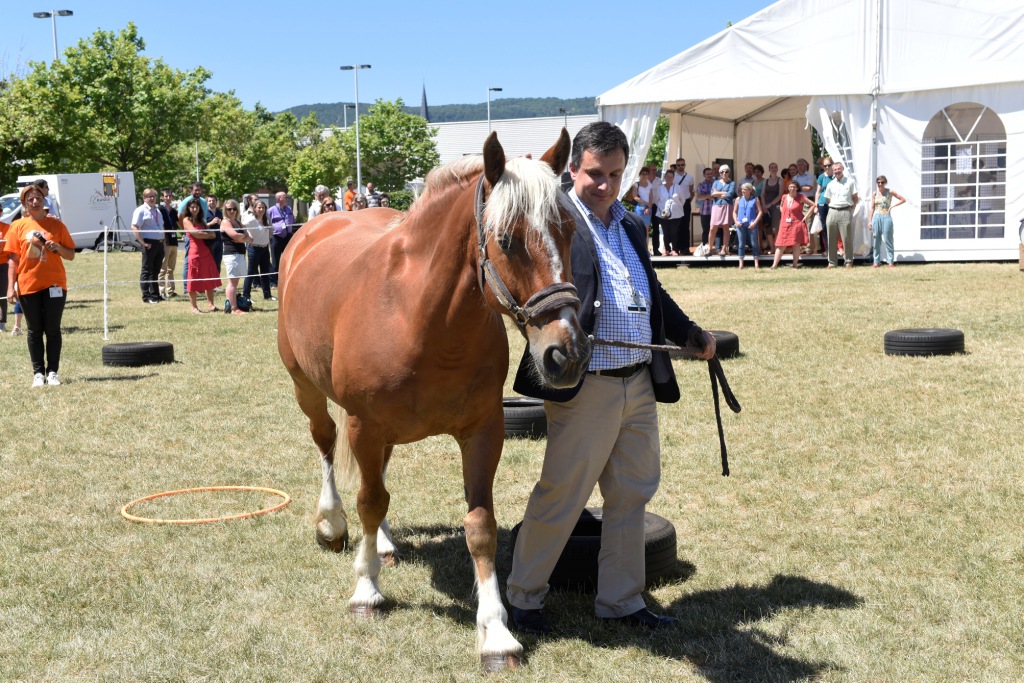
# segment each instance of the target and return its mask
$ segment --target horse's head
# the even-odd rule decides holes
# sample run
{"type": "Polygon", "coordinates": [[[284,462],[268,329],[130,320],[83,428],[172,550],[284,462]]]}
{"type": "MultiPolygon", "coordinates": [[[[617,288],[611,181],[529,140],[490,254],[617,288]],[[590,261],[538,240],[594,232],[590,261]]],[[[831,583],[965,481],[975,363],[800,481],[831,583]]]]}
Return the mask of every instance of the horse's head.
{"type": "Polygon", "coordinates": [[[538,161],[522,158],[507,160],[494,132],[487,139],[484,146],[484,171],[477,188],[476,214],[480,241],[479,268],[482,292],[492,306],[513,318],[528,341],[536,370],[545,383],[556,388],[575,387],[588,365],[592,345],[577,320],[580,302],[571,281],[570,249],[575,226],[558,178],[568,159],[571,143],[564,128],[558,141],[538,161]]]}

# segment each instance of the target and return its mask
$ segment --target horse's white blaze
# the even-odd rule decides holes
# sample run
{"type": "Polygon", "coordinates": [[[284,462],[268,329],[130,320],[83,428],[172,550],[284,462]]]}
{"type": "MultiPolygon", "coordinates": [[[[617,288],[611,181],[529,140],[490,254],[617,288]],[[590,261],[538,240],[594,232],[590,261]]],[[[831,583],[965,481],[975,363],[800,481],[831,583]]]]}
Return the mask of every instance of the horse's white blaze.
{"type": "Polygon", "coordinates": [[[316,523],[317,529],[323,537],[329,540],[335,540],[344,535],[347,529],[347,520],[336,485],[333,464],[326,459],[322,457],[322,488],[318,504],[316,523]]]}
{"type": "Polygon", "coordinates": [[[496,575],[492,573],[489,577],[482,579],[477,575],[478,604],[477,619],[478,636],[477,647],[480,655],[506,655],[510,654],[521,655],[523,646],[512,636],[506,625],[507,615],[500,596],[496,575]]]}
{"type": "Polygon", "coordinates": [[[379,589],[378,581],[382,563],[377,553],[376,534],[365,535],[359,546],[354,563],[354,570],[357,578],[355,591],[350,599],[350,606],[378,606],[384,603],[384,598],[379,589]]]}

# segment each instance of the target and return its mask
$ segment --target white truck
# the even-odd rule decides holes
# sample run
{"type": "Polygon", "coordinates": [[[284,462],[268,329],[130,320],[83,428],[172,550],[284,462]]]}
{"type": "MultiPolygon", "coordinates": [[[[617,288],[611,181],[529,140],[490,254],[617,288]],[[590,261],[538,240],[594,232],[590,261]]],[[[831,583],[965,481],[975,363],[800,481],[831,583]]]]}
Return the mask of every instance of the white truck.
{"type": "MultiPolygon", "coordinates": [[[[49,197],[56,200],[62,222],[68,227],[77,248],[95,248],[101,241],[105,230],[109,230],[112,244],[133,242],[130,227],[132,215],[137,206],[133,172],[115,173],[118,184],[118,196],[116,200],[104,193],[104,173],[66,174],[51,174],[20,176],[17,181],[18,192],[33,181],[39,179],[45,180],[49,188],[49,197]],[[120,218],[120,224],[115,223],[115,211],[120,218]]],[[[4,213],[5,221],[20,217],[20,207],[14,211],[4,213]]]]}

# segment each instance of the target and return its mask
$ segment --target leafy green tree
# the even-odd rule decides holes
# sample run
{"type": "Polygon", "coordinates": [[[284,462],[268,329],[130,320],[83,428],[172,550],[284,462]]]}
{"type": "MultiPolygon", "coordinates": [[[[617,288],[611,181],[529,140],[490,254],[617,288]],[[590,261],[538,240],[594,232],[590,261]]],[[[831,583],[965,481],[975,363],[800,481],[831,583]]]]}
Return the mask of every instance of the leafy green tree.
{"type": "Polygon", "coordinates": [[[8,94],[16,104],[17,132],[27,158],[33,158],[40,171],[60,172],[133,171],[139,188],[151,184],[149,179],[165,175],[172,166],[181,162],[171,150],[185,140],[194,139],[205,112],[204,105],[210,93],[204,85],[212,74],[201,67],[185,73],[171,68],[159,59],[154,61],[142,55],[146,44],[132,23],[118,33],[99,30],[91,37],[64,51],[63,59],[50,64],[32,63],[26,78],[13,81],[8,94]]]}
{"type": "Polygon", "coordinates": [[[645,165],[656,164],[661,167],[664,163],[669,131],[669,120],[667,116],[660,115],[657,120],[655,130],[652,138],[652,142],[647,154],[645,161],[645,165]]]}
{"type": "MultiPolygon", "coordinates": [[[[378,99],[365,116],[360,118],[360,143],[362,176],[364,182],[371,181],[382,191],[403,190],[405,181],[423,176],[440,162],[434,137],[438,129],[430,127],[424,118],[404,112],[403,101],[399,98],[393,102],[378,99]]],[[[349,162],[347,170],[350,176],[355,177],[356,146],[354,126],[341,134],[341,143],[349,162]]]]}
{"type": "Polygon", "coordinates": [[[298,136],[301,147],[297,153],[288,170],[288,189],[294,196],[310,201],[316,186],[320,184],[333,188],[343,185],[348,173],[348,158],[339,136],[332,134],[325,136],[316,114],[312,112],[300,122],[298,136]]]}

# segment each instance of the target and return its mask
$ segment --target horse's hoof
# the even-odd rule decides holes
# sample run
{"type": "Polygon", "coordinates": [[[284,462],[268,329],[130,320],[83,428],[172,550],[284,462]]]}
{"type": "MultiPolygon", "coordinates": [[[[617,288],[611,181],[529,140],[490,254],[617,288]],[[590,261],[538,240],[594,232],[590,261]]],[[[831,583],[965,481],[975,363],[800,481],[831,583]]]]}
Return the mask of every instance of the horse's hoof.
{"type": "Polygon", "coordinates": [[[318,529],[316,532],[316,543],[322,548],[331,552],[340,553],[348,548],[348,542],[349,538],[347,530],[342,536],[335,539],[327,539],[318,529]]]}
{"type": "Polygon", "coordinates": [[[496,673],[508,669],[516,669],[520,667],[521,663],[520,657],[514,654],[488,654],[486,655],[481,655],[481,664],[485,673],[496,673]]]}
{"type": "Polygon", "coordinates": [[[381,610],[378,606],[359,604],[350,604],[349,608],[351,615],[365,619],[373,619],[381,615],[381,610]]]}
{"type": "Polygon", "coordinates": [[[398,563],[401,558],[400,554],[396,552],[386,553],[379,556],[383,565],[393,569],[398,563]]]}

